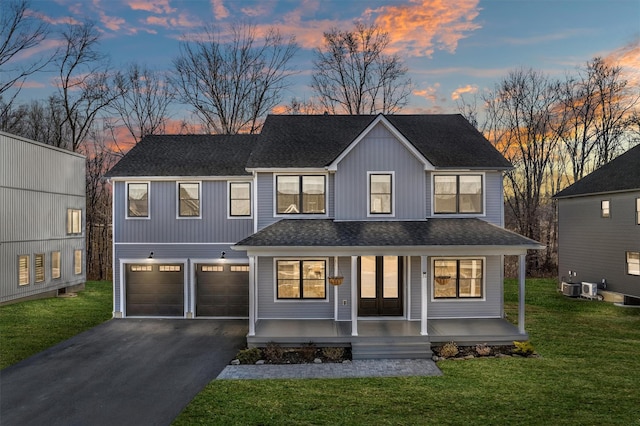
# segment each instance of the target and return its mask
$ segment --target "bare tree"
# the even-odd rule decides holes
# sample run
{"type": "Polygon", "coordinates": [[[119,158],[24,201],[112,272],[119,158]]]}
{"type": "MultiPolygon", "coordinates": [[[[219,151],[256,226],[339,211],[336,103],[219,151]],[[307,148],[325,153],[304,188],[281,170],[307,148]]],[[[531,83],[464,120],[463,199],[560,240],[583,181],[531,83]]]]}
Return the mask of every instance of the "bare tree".
{"type": "Polygon", "coordinates": [[[260,41],[255,26],[247,24],[234,24],[229,27],[230,36],[229,40],[224,40],[222,35],[212,27],[205,28],[205,39],[201,41],[184,42],[180,46],[180,55],[173,61],[175,70],[172,81],[181,101],[192,106],[208,133],[255,133],[260,130],[263,118],[279,103],[288,84],[287,79],[293,72],[288,63],[298,49],[293,38],[284,39],[276,29],[270,29],[260,41]]]}
{"type": "Polygon", "coordinates": [[[111,90],[108,83],[109,69],[107,57],[98,50],[99,34],[92,21],[79,25],[68,24],[62,35],[64,46],[61,53],[56,62],[58,69],[58,96],[65,112],[65,118],[63,126],[68,126],[70,139],[55,141],[54,145],[76,151],[86,138],[99,112],[105,108],[116,98],[117,94],[111,90]]]}
{"type": "Polygon", "coordinates": [[[374,24],[370,25],[357,23],[352,31],[341,31],[337,29],[324,33],[324,46],[315,50],[314,70],[311,86],[323,107],[330,113],[364,114],[391,113],[398,112],[407,102],[411,89],[411,81],[407,77],[407,70],[398,55],[390,55],[383,53],[390,40],[389,35],[374,24]]]}
{"type": "Polygon", "coordinates": [[[31,61],[20,61],[18,65],[14,63],[18,55],[38,45],[46,39],[49,34],[49,26],[28,13],[30,4],[28,0],[3,0],[0,4],[0,99],[5,98],[0,113],[5,114],[20,90],[26,78],[45,67],[51,60],[53,56],[41,56],[31,61]],[[12,90],[11,96],[5,96],[12,90]]]}
{"type": "Polygon", "coordinates": [[[134,63],[129,65],[124,72],[118,72],[114,78],[114,85],[118,95],[110,107],[118,116],[120,122],[127,128],[135,143],[139,142],[145,135],[164,133],[168,117],[168,109],[175,97],[173,91],[168,87],[168,83],[162,74],[139,64],[134,63]]]}

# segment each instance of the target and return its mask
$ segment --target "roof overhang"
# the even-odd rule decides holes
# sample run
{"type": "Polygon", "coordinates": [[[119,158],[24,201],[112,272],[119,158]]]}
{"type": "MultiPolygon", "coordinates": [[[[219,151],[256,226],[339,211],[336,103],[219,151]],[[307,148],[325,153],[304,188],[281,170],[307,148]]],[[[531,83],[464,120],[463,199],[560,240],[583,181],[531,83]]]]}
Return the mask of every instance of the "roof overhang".
{"type": "Polygon", "coordinates": [[[251,173],[246,175],[220,176],[106,176],[107,179],[114,182],[117,181],[182,181],[186,180],[201,181],[229,181],[240,180],[244,181],[252,179],[251,173]]]}
{"type": "Polygon", "coordinates": [[[435,245],[427,246],[355,246],[347,247],[325,246],[264,246],[260,247],[235,245],[230,248],[239,251],[246,251],[248,255],[263,256],[377,256],[393,255],[398,256],[463,256],[524,255],[529,250],[538,250],[545,247],[540,245],[522,246],[470,246],[466,245],[454,246],[435,245]]]}

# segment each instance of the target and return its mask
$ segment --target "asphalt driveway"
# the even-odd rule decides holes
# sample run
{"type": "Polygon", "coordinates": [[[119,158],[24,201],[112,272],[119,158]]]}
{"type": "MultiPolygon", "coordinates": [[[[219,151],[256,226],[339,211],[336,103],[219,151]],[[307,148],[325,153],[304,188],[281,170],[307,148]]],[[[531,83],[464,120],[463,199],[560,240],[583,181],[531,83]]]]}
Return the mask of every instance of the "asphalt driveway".
{"type": "Polygon", "coordinates": [[[241,320],[113,319],[0,372],[0,422],[3,426],[18,425],[168,425],[203,387],[218,375],[238,351],[246,345],[247,321],[241,320]]]}

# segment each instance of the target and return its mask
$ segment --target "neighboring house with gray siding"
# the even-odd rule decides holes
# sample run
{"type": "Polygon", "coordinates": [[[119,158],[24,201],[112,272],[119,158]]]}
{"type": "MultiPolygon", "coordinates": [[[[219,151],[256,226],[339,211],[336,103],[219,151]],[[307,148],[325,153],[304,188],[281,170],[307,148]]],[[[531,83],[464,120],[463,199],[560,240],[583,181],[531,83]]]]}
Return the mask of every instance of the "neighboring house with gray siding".
{"type": "Polygon", "coordinates": [[[155,316],[249,318],[248,346],[261,346],[271,341],[286,345],[314,342],[319,345],[351,346],[354,357],[427,357],[431,343],[451,340],[481,343],[504,343],[527,338],[524,326],[524,259],[528,249],[540,249],[540,244],[504,229],[502,173],[512,167],[472,125],[459,115],[379,115],[375,116],[305,115],[267,117],[260,135],[149,136],[139,143],[107,175],[114,187],[114,317],[155,316]],[[520,302],[518,327],[504,321],[503,256],[520,256],[520,302]]]}
{"type": "Polygon", "coordinates": [[[598,284],[601,289],[624,296],[624,304],[640,304],[640,144],[555,195],[558,203],[558,232],[559,280],[567,282],[589,282],[598,284]]]}
{"type": "Polygon", "coordinates": [[[86,280],[85,257],[85,231],[84,227],[86,199],[85,190],[85,158],[81,155],[0,131],[0,203],[1,209],[0,232],[0,303],[8,303],[27,298],[41,297],[83,288],[86,280]]]}

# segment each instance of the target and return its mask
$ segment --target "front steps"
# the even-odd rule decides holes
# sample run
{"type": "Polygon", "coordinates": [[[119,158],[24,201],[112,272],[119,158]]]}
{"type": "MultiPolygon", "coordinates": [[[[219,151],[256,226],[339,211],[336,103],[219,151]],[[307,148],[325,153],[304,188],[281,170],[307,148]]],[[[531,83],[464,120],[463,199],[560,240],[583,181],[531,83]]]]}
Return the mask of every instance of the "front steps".
{"type": "Polygon", "coordinates": [[[399,337],[379,337],[373,338],[369,337],[356,339],[351,342],[353,360],[374,359],[430,359],[432,356],[431,346],[429,341],[423,338],[399,337]]]}

